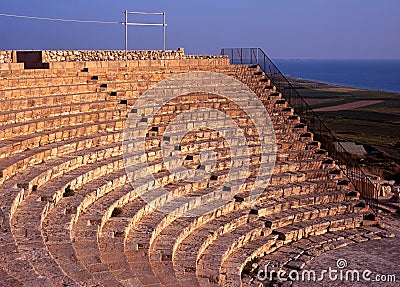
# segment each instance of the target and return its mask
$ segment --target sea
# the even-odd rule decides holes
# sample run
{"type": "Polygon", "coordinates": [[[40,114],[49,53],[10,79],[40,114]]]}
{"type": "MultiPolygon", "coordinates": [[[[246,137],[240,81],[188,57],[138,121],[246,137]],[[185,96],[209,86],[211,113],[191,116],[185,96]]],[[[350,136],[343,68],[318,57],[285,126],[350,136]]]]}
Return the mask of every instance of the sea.
{"type": "Polygon", "coordinates": [[[280,69],[282,73],[288,76],[329,83],[350,87],[373,90],[396,92],[400,93],[400,60],[327,60],[287,59],[273,60],[276,66],[280,69]]]}

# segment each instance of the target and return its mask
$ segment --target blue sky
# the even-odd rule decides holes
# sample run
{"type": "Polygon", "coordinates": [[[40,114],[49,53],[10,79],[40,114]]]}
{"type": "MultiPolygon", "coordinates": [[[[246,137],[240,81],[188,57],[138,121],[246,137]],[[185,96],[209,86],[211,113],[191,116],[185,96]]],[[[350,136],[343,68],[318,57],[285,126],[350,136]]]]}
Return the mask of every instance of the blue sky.
{"type": "MultiPolygon", "coordinates": [[[[222,47],[261,47],[273,58],[374,59],[400,59],[400,0],[279,0],[233,0],[229,1],[215,0],[114,0],[37,0],[33,1],[19,0],[1,0],[0,13],[75,19],[119,21],[123,19],[122,11],[166,11],[168,24],[167,35],[167,48],[174,49],[184,47],[188,53],[218,53],[222,47]]],[[[0,17],[0,49],[124,49],[124,29],[122,25],[79,24],[16,19],[0,17]]],[[[158,27],[145,28],[129,27],[130,49],[162,49],[162,30],[158,27]]],[[[162,20],[153,16],[146,18],[137,16],[130,17],[130,21],[141,21],[152,22],[162,20]]]]}

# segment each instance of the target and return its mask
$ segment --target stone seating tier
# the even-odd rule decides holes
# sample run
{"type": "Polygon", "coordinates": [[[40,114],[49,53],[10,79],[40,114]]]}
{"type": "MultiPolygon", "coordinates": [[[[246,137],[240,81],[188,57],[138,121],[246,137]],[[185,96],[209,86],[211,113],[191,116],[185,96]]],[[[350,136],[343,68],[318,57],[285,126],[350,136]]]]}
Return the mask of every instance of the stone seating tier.
{"type": "MultiPolygon", "coordinates": [[[[247,263],[256,259],[265,262],[271,255],[288,270],[304,268],[319,252],[378,237],[378,231],[362,225],[372,225],[363,218],[369,213],[368,206],[362,201],[331,158],[276,89],[257,67],[229,65],[229,58],[185,58],[187,59],[86,62],[50,62],[50,69],[24,70],[21,64],[0,64],[0,202],[0,286],[143,286],[240,286],[247,283],[248,276],[241,277],[247,263]],[[138,159],[143,152],[138,150],[123,158],[122,137],[129,113],[138,113],[133,108],[137,98],[157,83],[174,75],[191,71],[206,71],[223,73],[241,81],[257,94],[270,115],[277,144],[277,158],[271,179],[262,173],[256,182],[261,156],[269,157],[272,150],[262,151],[251,119],[240,110],[240,105],[247,105],[246,98],[236,103],[207,94],[183,95],[163,106],[149,122],[146,140],[146,161],[129,167],[129,159],[138,159]],[[185,124],[174,122],[177,113],[206,107],[220,110],[236,122],[245,135],[251,156],[242,155],[239,131],[231,132],[233,147],[220,134],[235,128],[228,120],[216,130],[192,130],[196,125],[195,119],[188,119],[185,124]],[[163,159],[161,144],[167,131],[171,140],[183,137],[176,152],[186,169],[178,174],[166,169],[169,159],[163,159]],[[223,185],[232,190],[241,187],[236,195],[225,194],[226,198],[215,193],[216,188],[223,185]],[[162,213],[163,209],[203,214],[193,217],[177,217],[172,213],[162,213]],[[255,201],[250,200],[252,187],[263,192],[255,201]],[[220,201],[220,206],[210,213],[204,212],[209,205],[220,201]],[[311,246],[297,253],[284,249],[304,247],[304,241],[311,246]],[[205,150],[214,152],[215,158],[199,156],[205,150]],[[212,170],[212,174],[204,179],[203,172],[212,170]],[[249,172],[243,173],[240,168],[249,165],[249,172]],[[243,186],[240,180],[244,177],[248,179],[243,186]],[[312,245],[317,251],[312,254],[312,245]]],[[[255,105],[249,108],[252,119],[258,120],[265,116],[255,105]]],[[[141,139],[133,138],[132,147],[138,146],[141,139]]],[[[270,129],[261,128],[263,135],[270,135],[270,129]]],[[[154,111],[151,105],[141,108],[154,111]]]]}

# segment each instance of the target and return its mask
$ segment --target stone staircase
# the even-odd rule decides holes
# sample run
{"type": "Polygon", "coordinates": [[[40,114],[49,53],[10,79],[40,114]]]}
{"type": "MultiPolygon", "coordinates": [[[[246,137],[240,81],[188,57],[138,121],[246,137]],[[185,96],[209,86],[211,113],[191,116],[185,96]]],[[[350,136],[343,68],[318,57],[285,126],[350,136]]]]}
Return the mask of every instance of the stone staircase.
{"type": "MultiPolygon", "coordinates": [[[[302,268],[320,252],[369,239],[377,239],[386,230],[368,227],[376,224],[376,220],[368,220],[369,209],[345,178],[337,166],[282,97],[256,67],[230,65],[227,58],[206,59],[144,60],[125,62],[50,63],[50,70],[0,70],[0,257],[0,286],[240,286],[249,283],[249,262],[275,260],[284,268],[302,268]],[[221,73],[241,81],[254,91],[268,112],[273,125],[277,148],[275,166],[271,178],[263,174],[257,179],[262,157],[270,155],[260,148],[259,134],[252,119],[263,119],[265,114],[246,114],[239,106],[248,102],[245,97],[234,102],[212,93],[193,93],[180,96],[168,102],[147,123],[148,130],[145,143],[146,161],[126,169],[126,164],[140,156],[139,152],[125,155],[123,146],[124,132],[130,115],[139,112],[132,107],[139,97],[162,80],[193,71],[221,73]],[[233,121],[218,129],[197,127],[195,120],[189,119],[185,122],[174,121],[179,115],[198,109],[220,110],[233,121]],[[186,168],[182,178],[176,176],[178,169],[168,170],[169,160],[164,161],[161,145],[169,128],[168,137],[182,138],[175,150],[186,168]],[[230,143],[220,134],[234,129],[236,124],[243,131],[250,154],[242,154],[241,132],[232,132],[230,143]],[[213,192],[222,185],[230,191],[240,186],[236,195],[227,199],[213,192]],[[262,194],[255,200],[251,199],[250,192],[255,187],[262,194]],[[200,156],[203,151],[213,151],[215,158],[200,156]],[[179,217],[174,211],[199,215],[179,217]],[[207,213],[209,206],[221,202],[218,207],[207,213]],[[211,173],[208,178],[201,177],[205,171],[211,173]],[[240,169],[245,166],[250,167],[245,174],[240,169]],[[245,185],[238,180],[245,177],[245,185]],[[265,186],[257,186],[261,179],[265,186]]],[[[217,124],[225,119],[209,112],[208,116],[217,124]]]]}

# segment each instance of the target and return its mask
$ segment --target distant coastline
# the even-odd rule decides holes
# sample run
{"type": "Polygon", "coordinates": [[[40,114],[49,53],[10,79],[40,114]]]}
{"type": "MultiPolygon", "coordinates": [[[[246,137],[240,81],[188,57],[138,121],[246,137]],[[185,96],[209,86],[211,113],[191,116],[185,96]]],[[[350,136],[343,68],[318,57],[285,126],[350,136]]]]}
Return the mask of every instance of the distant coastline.
{"type": "Polygon", "coordinates": [[[287,60],[278,59],[274,60],[279,69],[288,77],[322,83],[329,85],[340,86],[359,89],[382,91],[400,93],[400,60],[304,60],[300,59],[294,60],[287,59],[287,60]]]}
{"type": "Polygon", "coordinates": [[[288,76],[289,75],[285,75],[288,80],[294,87],[294,88],[298,90],[301,95],[301,89],[339,89],[344,88],[348,90],[360,91],[379,92],[387,94],[399,95],[400,97],[400,92],[388,91],[379,90],[375,89],[369,89],[354,87],[352,87],[348,85],[344,85],[327,82],[301,78],[288,76]]]}

